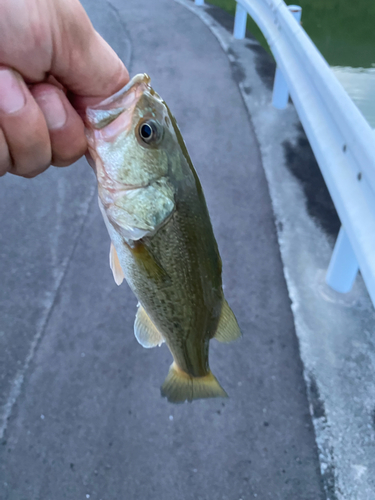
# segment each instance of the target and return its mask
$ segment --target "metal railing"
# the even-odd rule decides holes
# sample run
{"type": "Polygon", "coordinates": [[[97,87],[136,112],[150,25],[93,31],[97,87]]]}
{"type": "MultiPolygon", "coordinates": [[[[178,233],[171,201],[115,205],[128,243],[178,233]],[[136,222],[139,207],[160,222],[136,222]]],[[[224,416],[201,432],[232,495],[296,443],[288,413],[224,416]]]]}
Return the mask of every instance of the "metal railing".
{"type": "MultiPolygon", "coordinates": [[[[245,38],[247,13],[253,18],[266,38],[277,64],[273,95],[273,105],[280,109],[286,106],[290,94],[328,188],[342,224],[328,269],[326,281],[335,290],[344,293],[350,291],[359,268],[373,303],[375,306],[375,137],[372,129],[331,71],[329,66],[299,23],[301,9],[297,6],[286,6],[283,0],[240,0],[237,4],[234,26],[234,38],[245,38]]],[[[203,4],[204,0],[195,0],[197,4],[203,4]]]]}

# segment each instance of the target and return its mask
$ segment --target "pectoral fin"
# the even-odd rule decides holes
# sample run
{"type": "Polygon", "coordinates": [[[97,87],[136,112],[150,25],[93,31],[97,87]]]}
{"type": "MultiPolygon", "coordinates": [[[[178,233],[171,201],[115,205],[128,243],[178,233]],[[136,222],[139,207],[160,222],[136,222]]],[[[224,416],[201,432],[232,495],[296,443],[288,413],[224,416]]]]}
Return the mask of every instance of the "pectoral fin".
{"type": "Polygon", "coordinates": [[[143,307],[140,304],[135,318],[134,330],[135,336],[137,340],[143,347],[147,348],[151,348],[156,346],[160,346],[164,341],[164,339],[152,321],[147,314],[143,307]]]}
{"type": "Polygon", "coordinates": [[[171,279],[167,273],[163,268],[151,251],[145,244],[141,243],[135,243],[133,247],[130,248],[134,258],[138,261],[138,265],[142,266],[149,279],[159,284],[159,286],[171,286],[171,279]]]}
{"type": "Polygon", "coordinates": [[[119,285],[123,282],[124,278],[124,274],[122,269],[120,263],[116,250],[112,242],[111,243],[109,257],[110,267],[113,273],[113,276],[116,284],[119,285]]]}
{"type": "Polygon", "coordinates": [[[221,342],[227,343],[237,339],[241,336],[241,332],[238,325],[237,321],[233,313],[226,300],[224,298],[221,314],[217,328],[216,332],[213,338],[221,342]]]}

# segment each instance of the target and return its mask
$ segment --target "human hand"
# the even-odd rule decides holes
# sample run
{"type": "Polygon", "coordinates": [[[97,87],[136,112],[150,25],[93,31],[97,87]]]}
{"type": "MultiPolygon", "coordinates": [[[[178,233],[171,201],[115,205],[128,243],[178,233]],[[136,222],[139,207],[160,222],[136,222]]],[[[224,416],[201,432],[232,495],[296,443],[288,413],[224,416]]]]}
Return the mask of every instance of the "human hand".
{"type": "Polygon", "coordinates": [[[83,107],[101,100],[123,87],[129,80],[128,72],[116,54],[94,29],[87,15],[78,0],[0,0],[0,176],[8,172],[26,177],[33,177],[47,169],[51,163],[57,166],[67,166],[74,162],[86,152],[87,146],[83,122],[67,96],[74,96],[74,102],[83,107]]]}

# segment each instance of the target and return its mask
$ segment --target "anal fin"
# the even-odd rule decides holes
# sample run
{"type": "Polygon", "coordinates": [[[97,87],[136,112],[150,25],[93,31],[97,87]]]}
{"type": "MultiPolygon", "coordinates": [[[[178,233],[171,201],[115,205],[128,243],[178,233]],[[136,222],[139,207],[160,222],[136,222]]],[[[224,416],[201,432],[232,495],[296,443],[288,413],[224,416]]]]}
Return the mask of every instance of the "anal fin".
{"type": "Polygon", "coordinates": [[[161,395],[167,398],[168,401],[172,403],[182,403],[186,401],[190,402],[197,399],[213,398],[218,397],[228,397],[227,393],[226,393],[212,373],[210,371],[206,376],[200,377],[193,377],[181,370],[174,361],[171,366],[167,377],[161,389],[161,395]]]}
{"type": "Polygon", "coordinates": [[[156,346],[160,346],[164,341],[164,339],[161,334],[147,314],[143,307],[140,304],[135,318],[134,330],[135,336],[137,340],[143,347],[147,348],[151,348],[156,346]]]}
{"type": "Polygon", "coordinates": [[[119,285],[123,282],[124,278],[124,274],[119,261],[118,255],[115,248],[113,244],[113,242],[111,242],[110,251],[109,257],[110,267],[113,273],[113,276],[116,284],[119,285]]]}
{"type": "Polygon", "coordinates": [[[238,324],[233,312],[229,306],[226,300],[224,299],[221,313],[217,329],[213,338],[221,342],[227,343],[237,339],[241,337],[241,332],[238,324]]]}

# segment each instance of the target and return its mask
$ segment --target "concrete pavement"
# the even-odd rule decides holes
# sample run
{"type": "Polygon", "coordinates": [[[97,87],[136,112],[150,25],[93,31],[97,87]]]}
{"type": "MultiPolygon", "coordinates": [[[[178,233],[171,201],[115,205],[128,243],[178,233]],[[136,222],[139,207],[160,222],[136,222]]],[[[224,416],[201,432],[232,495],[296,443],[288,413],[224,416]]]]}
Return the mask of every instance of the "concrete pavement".
{"type": "Polygon", "coordinates": [[[116,287],[108,265],[109,240],[96,201],[94,176],[83,160],[69,169],[51,169],[33,181],[7,176],[0,180],[1,259],[0,382],[2,444],[0,448],[0,498],[6,500],[94,499],[111,500],[144,498],[163,499],[286,499],[315,500],[324,498],[314,433],[309,411],[290,302],[283,273],[269,193],[254,132],[228,60],[214,36],[196,16],[171,0],[87,1],[83,3],[96,27],[126,62],[132,75],[138,72],[149,72],[154,88],[164,97],[177,119],[194,164],[201,179],[223,261],[223,275],[227,299],[236,314],[245,337],[229,346],[211,342],[211,368],[231,397],[227,400],[197,401],[190,405],[172,406],[159,396],[159,388],[167,373],[171,358],[166,347],[149,350],[142,349],[133,336],[136,300],[126,285],[116,287]]]}

